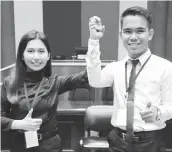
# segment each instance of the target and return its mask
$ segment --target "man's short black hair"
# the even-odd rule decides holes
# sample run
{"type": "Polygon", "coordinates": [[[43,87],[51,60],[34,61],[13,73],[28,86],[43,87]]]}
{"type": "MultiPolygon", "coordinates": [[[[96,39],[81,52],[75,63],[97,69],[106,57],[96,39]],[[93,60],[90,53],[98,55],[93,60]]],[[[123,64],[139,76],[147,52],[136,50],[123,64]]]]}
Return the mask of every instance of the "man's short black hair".
{"type": "Polygon", "coordinates": [[[123,23],[124,16],[125,17],[129,15],[131,15],[136,16],[134,15],[143,16],[147,21],[148,25],[149,29],[150,27],[151,29],[152,17],[151,13],[147,11],[148,10],[144,8],[139,6],[133,6],[135,7],[131,7],[127,9],[122,13],[120,21],[121,25],[121,29],[122,29],[123,23]]]}

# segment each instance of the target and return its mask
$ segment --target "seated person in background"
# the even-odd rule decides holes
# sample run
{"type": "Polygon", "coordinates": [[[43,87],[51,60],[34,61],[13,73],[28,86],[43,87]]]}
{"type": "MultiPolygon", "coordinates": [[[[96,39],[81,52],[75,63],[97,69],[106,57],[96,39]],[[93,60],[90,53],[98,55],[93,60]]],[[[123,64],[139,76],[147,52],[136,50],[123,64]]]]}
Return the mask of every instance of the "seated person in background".
{"type": "Polygon", "coordinates": [[[99,40],[103,35],[105,28],[101,23],[101,19],[96,16],[90,18],[89,23],[90,37],[88,43],[88,50],[86,59],[89,84],[93,87],[106,87],[113,86],[114,94],[114,111],[112,116],[111,123],[114,127],[108,136],[109,148],[109,152],[159,152],[163,143],[161,134],[163,129],[166,125],[166,121],[172,118],[172,62],[152,54],[150,49],[148,47],[148,42],[153,38],[154,31],[151,27],[152,18],[149,12],[144,8],[136,6],[129,8],[122,13],[121,18],[121,29],[120,34],[127,52],[127,54],[125,58],[117,62],[113,62],[109,64],[101,70],[100,49],[99,40]]]}
{"type": "Polygon", "coordinates": [[[51,58],[51,51],[46,35],[38,31],[33,30],[23,35],[20,41],[18,49],[15,69],[11,75],[5,78],[1,90],[1,127],[2,131],[9,132],[11,136],[11,140],[9,140],[10,152],[24,152],[28,151],[33,152],[60,152],[62,149],[61,144],[61,140],[59,136],[57,128],[56,111],[58,104],[58,95],[59,95],[74,88],[78,85],[88,83],[86,70],[78,74],[68,76],[64,76],[52,75],[51,58]],[[36,140],[33,147],[29,145],[29,141],[34,142],[32,141],[36,140]],[[33,136],[30,138],[26,135],[33,136]],[[34,136],[36,132],[36,138],[34,136]],[[40,146],[34,146],[38,144],[40,146]]]}

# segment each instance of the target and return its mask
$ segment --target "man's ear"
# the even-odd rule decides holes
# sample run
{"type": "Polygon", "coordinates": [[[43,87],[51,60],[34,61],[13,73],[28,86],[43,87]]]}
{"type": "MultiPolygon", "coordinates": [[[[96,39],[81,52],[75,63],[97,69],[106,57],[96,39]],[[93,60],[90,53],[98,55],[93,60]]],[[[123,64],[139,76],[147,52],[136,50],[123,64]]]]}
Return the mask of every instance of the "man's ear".
{"type": "Polygon", "coordinates": [[[150,29],[149,32],[149,41],[152,40],[154,33],[154,29],[150,29]]]}

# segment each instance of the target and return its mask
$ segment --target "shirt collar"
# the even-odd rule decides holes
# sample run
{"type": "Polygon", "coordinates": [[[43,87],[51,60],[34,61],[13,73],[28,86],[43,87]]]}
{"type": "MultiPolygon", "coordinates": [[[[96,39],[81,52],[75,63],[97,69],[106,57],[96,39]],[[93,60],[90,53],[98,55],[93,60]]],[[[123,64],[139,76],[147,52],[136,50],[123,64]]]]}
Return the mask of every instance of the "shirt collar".
{"type": "MultiPolygon", "coordinates": [[[[144,54],[143,54],[139,57],[135,59],[139,59],[139,63],[141,64],[141,67],[146,61],[151,54],[151,52],[149,48],[148,49],[144,54]]],[[[125,63],[129,61],[129,59],[131,59],[133,58],[129,57],[128,53],[127,55],[124,59],[125,63]]]]}

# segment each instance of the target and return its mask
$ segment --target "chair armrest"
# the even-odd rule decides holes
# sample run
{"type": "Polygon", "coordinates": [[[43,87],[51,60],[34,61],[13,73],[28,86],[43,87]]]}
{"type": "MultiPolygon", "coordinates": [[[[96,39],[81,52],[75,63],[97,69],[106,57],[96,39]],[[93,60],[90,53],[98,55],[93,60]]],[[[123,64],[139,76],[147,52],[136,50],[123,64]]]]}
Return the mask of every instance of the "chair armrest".
{"type": "Polygon", "coordinates": [[[90,130],[85,130],[84,135],[84,137],[90,137],[90,130]]]}

